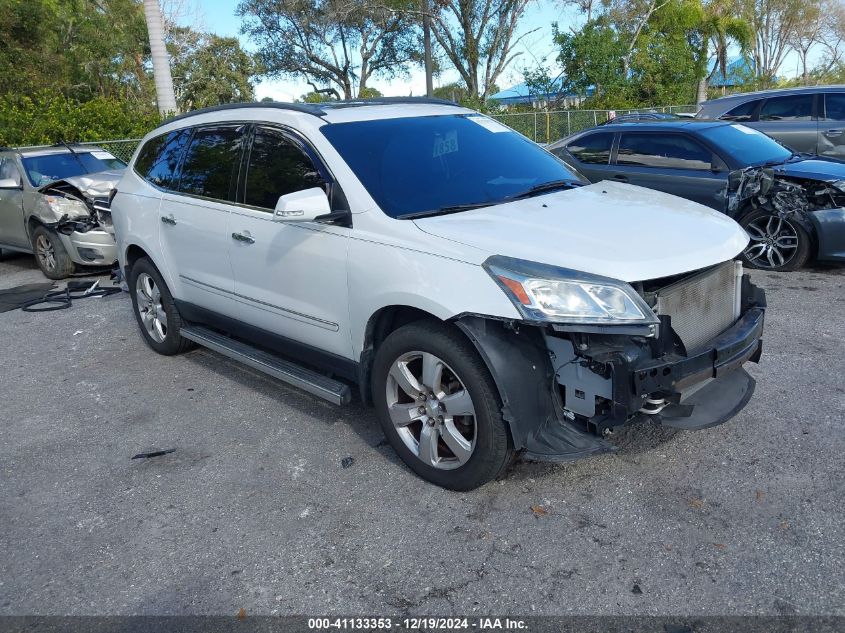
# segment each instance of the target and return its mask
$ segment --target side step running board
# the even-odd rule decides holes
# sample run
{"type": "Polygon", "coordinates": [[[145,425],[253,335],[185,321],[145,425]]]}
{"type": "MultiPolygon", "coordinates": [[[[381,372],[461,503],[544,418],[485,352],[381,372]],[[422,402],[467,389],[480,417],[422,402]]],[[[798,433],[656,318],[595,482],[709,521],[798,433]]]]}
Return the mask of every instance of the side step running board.
{"type": "Polygon", "coordinates": [[[338,405],[348,404],[351,398],[351,391],[349,386],[325,376],[317,372],[264,351],[201,326],[187,326],[180,330],[181,336],[271,376],[338,405]]]}

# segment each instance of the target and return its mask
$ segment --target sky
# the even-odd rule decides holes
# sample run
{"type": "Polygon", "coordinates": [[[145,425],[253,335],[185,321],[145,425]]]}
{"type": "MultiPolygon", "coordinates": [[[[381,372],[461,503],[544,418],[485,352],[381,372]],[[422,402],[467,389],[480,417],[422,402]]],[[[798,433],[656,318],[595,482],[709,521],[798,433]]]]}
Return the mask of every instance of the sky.
{"type": "MultiPolygon", "coordinates": [[[[522,69],[535,66],[546,57],[552,63],[555,49],[553,44],[551,23],[558,21],[563,29],[578,22],[577,16],[570,11],[563,11],[557,3],[549,2],[531,3],[520,23],[519,34],[528,33],[516,49],[522,53],[507,69],[496,84],[503,89],[522,82],[522,69]]],[[[180,20],[183,24],[220,35],[238,37],[246,50],[255,51],[256,46],[240,33],[241,20],[234,14],[239,0],[196,0],[191,8],[184,10],[185,14],[180,20]]],[[[375,78],[367,82],[386,96],[425,95],[425,77],[422,67],[410,69],[410,77],[387,81],[375,78]]],[[[265,80],[256,85],[256,99],[270,97],[279,101],[292,101],[311,91],[311,87],[302,80],[265,80]]],[[[451,83],[458,79],[457,73],[452,70],[443,72],[440,76],[434,78],[435,87],[451,83]]]]}
{"type": "MultiPolygon", "coordinates": [[[[515,50],[521,53],[497,81],[499,88],[504,89],[522,82],[522,71],[526,68],[533,68],[544,61],[553,66],[555,51],[552,34],[552,23],[557,22],[562,30],[580,26],[584,19],[573,10],[563,10],[558,2],[540,0],[529,5],[519,27],[518,34],[526,34],[515,50]]],[[[240,34],[241,19],[234,14],[239,0],[170,0],[175,3],[184,6],[180,20],[183,24],[220,35],[238,37],[246,50],[255,51],[257,47],[245,36],[240,34]]],[[[368,84],[387,96],[425,95],[425,76],[421,67],[410,68],[410,76],[406,78],[400,77],[391,81],[374,78],[368,84]]],[[[256,85],[256,96],[258,100],[268,97],[278,101],[293,101],[312,90],[303,80],[289,79],[264,80],[256,85]]],[[[779,75],[792,77],[799,74],[796,55],[789,54],[779,75]]],[[[451,83],[459,79],[455,70],[448,70],[433,79],[435,87],[451,83]]]]}

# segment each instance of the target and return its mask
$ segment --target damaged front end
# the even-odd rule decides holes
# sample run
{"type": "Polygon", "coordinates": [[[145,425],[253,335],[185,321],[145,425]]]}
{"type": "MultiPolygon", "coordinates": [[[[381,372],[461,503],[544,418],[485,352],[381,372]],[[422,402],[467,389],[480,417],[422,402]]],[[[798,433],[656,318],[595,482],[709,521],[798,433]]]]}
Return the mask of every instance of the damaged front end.
{"type": "MultiPolygon", "coordinates": [[[[529,459],[559,462],[615,449],[607,439],[614,428],[648,416],[671,428],[698,429],[724,423],[747,405],[756,383],[742,367],[746,361],[757,362],[761,356],[765,293],[752,284],[739,263],[730,261],[692,273],[632,284],[628,289],[636,294],[633,301],[647,313],[639,323],[605,325],[558,322],[505,321],[465,314],[456,323],[470,338],[490,368],[502,396],[504,418],[509,422],[514,443],[529,459]]],[[[615,297],[595,291],[612,305],[615,297]]]]}
{"type": "Polygon", "coordinates": [[[113,234],[113,229],[109,202],[111,193],[122,175],[120,171],[109,171],[98,173],[78,176],[52,182],[40,188],[32,213],[46,226],[68,236],[74,233],[85,233],[97,229],[113,234]]]}
{"type": "MultiPolygon", "coordinates": [[[[804,168],[807,163],[818,163],[817,159],[769,167],[751,167],[735,171],[729,175],[726,198],[728,215],[740,221],[751,213],[760,210],[766,212],[769,216],[799,225],[807,235],[816,236],[817,259],[833,261],[845,261],[845,180],[838,180],[804,168]]],[[[763,253],[767,247],[778,247],[778,236],[767,230],[764,224],[746,227],[752,241],[745,253],[751,262],[755,256],[763,253]]],[[[835,167],[842,169],[839,163],[821,162],[821,169],[835,167]]]]}

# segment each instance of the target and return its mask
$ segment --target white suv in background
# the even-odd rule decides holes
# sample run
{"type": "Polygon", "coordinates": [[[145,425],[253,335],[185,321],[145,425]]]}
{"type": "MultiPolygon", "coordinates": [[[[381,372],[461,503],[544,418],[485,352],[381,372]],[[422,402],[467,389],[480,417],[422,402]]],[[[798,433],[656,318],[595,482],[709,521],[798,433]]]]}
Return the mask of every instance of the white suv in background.
{"type": "Polygon", "coordinates": [[[111,204],[121,266],[125,268],[137,320],[147,344],[161,354],[177,354],[197,342],[340,405],[349,401],[354,383],[364,401],[373,404],[387,438],[408,466],[425,479],[452,489],[469,490],[501,474],[517,451],[534,460],[561,461],[612,450],[612,429],[647,413],[669,426],[691,429],[719,424],[737,413],[750,399],[755,384],[741,364],[759,360],[765,298],[734,261],[749,239],[731,218],[697,204],[642,188],[611,182],[589,185],[566,164],[516,132],[476,112],[432,99],[384,99],[376,101],[313,105],[241,104],[188,113],[166,122],[142,140],[111,204]]]}

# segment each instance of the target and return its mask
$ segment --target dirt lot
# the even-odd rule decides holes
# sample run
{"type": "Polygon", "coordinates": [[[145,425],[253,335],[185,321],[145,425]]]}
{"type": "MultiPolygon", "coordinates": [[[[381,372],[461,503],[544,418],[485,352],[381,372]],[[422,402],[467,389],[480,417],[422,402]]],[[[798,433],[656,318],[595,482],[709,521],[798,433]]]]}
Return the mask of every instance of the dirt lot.
{"type": "MultiPolygon", "coordinates": [[[[0,614],[137,614],[234,613],[451,614],[845,614],[845,458],[845,269],[816,269],[790,274],[754,274],[755,281],[767,289],[770,306],[762,365],[750,368],[759,385],[750,406],[734,420],[714,429],[672,435],[647,424],[632,428],[622,438],[624,451],[563,466],[517,463],[506,478],[468,494],[443,491],[414,477],[385,444],[371,412],[358,404],[339,409],[201,349],[173,359],[155,355],[140,339],[126,295],[76,302],[70,310],[37,315],[17,311],[0,314],[0,614]],[[130,460],[134,454],[150,448],[176,448],[174,453],[150,460],[130,460]]],[[[44,280],[28,256],[0,260],[0,288],[44,280]]]]}

